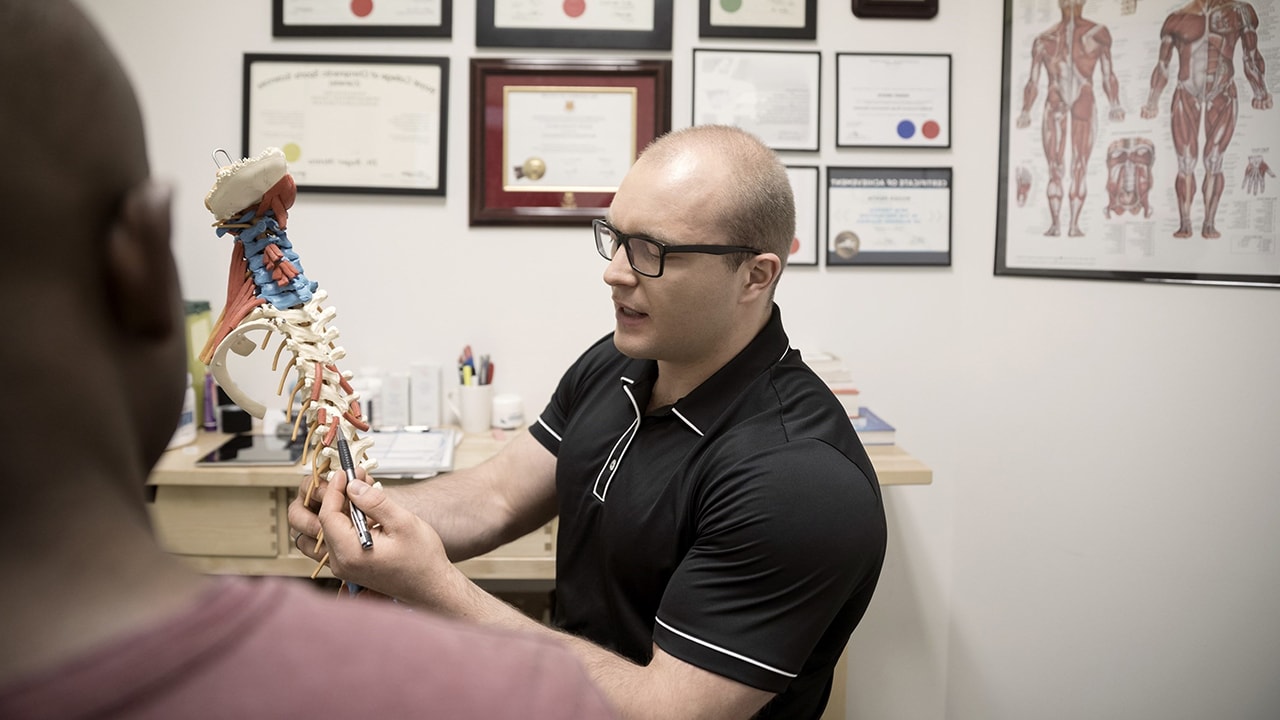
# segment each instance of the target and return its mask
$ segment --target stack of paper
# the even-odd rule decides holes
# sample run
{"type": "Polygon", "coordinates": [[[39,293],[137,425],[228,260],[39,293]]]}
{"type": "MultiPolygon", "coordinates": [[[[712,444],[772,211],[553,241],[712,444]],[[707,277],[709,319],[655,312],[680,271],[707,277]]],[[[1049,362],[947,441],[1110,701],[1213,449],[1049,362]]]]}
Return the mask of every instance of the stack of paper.
{"type": "Polygon", "coordinates": [[[422,431],[375,432],[371,436],[375,443],[368,453],[377,460],[377,467],[370,473],[376,478],[409,477],[428,477],[437,473],[450,471],[453,466],[454,450],[460,437],[454,429],[445,428],[422,431]]]}

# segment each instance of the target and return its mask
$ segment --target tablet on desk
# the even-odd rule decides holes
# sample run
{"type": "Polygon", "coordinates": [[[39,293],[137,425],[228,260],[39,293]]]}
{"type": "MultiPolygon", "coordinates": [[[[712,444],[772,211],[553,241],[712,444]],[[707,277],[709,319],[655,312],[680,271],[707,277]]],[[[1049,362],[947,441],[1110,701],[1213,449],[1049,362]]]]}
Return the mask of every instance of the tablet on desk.
{"type": "Polygon", "coordinates": [[[288,438],[281,438],[271,435],[243,433],[234,435],[214,451],[197,460],[195,464],[199,466],[287,466],[296,464],[303,453],[304,437],[293,441],[288,438]]]}

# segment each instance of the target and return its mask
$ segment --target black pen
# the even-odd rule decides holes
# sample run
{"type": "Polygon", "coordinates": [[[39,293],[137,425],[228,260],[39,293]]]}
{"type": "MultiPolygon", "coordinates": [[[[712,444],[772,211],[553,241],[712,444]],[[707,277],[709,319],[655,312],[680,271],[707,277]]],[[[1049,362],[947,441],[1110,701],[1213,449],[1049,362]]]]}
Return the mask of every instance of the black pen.
{"type": "MultiPolygon", "coordinates": [[[[349,501],[351,518],[358,534],[362,548],[366,550],[373,548],[373,538],[368,528],[364,513],[349,501]]],[[[348,483],[356,480],[355,467],[349,446],[343,436],[339,433],[338,442],[338,451],[341,466],[347,476],[348,483]]]]}

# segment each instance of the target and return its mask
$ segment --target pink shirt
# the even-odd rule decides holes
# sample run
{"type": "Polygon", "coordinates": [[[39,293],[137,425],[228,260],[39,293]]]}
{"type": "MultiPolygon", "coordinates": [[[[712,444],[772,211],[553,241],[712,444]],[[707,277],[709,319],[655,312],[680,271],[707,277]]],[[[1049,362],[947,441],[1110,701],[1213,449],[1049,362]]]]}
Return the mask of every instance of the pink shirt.
{"type": "Polygon", "coordinates": [[[15,720],[31,718],[303,718],[307,720],[354,720],[358,718],[539,719],[614,718],[604,699],[572,654],[551,640],[459,624],[422,612],[410,612],[390,603],[333,599],[317,592],[298,580],[221,578],[196,606],[177,616],[163,618],[148,629],[99,648],[57,668],[0,688],[0,718],[15,720]]]}

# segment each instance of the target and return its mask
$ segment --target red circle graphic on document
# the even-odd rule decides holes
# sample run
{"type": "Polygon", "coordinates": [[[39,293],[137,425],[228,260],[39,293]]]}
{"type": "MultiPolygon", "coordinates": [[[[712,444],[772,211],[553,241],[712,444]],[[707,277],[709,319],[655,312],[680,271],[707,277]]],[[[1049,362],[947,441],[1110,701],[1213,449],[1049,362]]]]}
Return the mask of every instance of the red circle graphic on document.
{"type": "Polygon", "coordinates": [[[358,17],[366,17],[372,13],[373,9],[373,0],[353,0],[350,4],[351,12],[358,17]]]}
{"type": "Polygon", "coordinates": [[[565,0],[563,4],[563,10],[566,15],[570,17],[579,17],[585,12],[586,6],[585,0],[565,0]]]}
{"type": "Polygon", "coordinates": [[[936,139],[940,133],[940,125],[936,121],[930,120],[922,124],[921,131],[923,136],[928,139],[936,139]]]}

